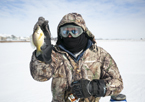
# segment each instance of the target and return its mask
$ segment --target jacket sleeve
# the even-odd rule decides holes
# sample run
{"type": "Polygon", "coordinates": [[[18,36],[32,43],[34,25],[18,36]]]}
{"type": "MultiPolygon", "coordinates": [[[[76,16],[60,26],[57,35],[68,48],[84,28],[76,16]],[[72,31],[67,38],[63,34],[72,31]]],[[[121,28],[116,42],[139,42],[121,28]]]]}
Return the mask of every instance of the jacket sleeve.
{"type": "MultiPolygon", "coordinates": [[[[35,50],[32,55],[31,61],[30,64],[30,71],[32,76],[34,80],[41,81],[45,81],[49,80],[52,76],[54,72],[54,71],[56,68],[56,66],[55,61],[51,61],[51,63],[49,64],[47,64],[37,59],[35,55],[35,50]]],[[[53,60],[53,57],[51,54],[52,58],[53,60]]]]}
{"type": "Polygon", "coordinates": [[[103,60],[102,63],[103,61],[101,72],[101,79],[103,79],[105,81],[106,85],[106,94],[105,96],[115,95],[120,93],[122,91],[123,87],[123,83],[120,73],[116,64],[114,60],[109,53],[108,53],[104,50],[102,48],[102,53],[104,57],[101,59],[103,60]]]}

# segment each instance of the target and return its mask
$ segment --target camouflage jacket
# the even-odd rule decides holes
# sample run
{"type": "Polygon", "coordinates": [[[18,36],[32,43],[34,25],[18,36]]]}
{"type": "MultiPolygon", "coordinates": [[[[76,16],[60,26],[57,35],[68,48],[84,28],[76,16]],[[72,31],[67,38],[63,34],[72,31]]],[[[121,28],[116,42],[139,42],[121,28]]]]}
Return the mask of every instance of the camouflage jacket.
{"type": "MultiPolygon", "coordinates": [[[[52,87],[51,87],[53,98],[52,102],[70,102],[68,99],[68,95],[71,94],[71,90],[70,86],[73,81],[78,80],[83,78],[86,79],[90,80],[90,81],[94,79],[102,79],[105,81],[107,90],[105,96],[114,95],[120,93],[123,88],[123,84],[122,79],[116,64],[115,62],[109,53],[102,48],[101,47],[97,47],[96,45],[92,43],[90,47],[84,52],[81,55],[79,59],[80,60],[74,60],[74,58],[66,51],[65,51],[59,46],[58,45],[54,46],[51,56],[52,56],[52,61],[50,64],[46,64],[43,62],[42,62],[35,57],[35,53],[33,52],[32,58],[30,64],[30,68],[32,77],[36,80],[39,81],[46,81],[52,78],[52,87]]],[[[80,99],[80,101],[78,102],[99,102],[99,97],[96,98],[91,96],[91,97],[84,99],[80,99]]]]}

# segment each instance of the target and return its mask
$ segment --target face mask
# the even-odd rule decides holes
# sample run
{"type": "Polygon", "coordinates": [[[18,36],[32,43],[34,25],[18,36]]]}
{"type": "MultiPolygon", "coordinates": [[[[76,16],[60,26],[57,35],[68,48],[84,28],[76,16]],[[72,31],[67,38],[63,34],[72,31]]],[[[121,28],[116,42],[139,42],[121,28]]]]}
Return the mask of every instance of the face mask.
{"type": "Polygon", "coordinates": [[[68,50],[73,53],[75,53],[79,52],[84,49],[85,49],[87,45],[88,39],[84,33],[79,36],[75,38],[73,37],[70,38],[68,37],[65,38],[63,37],[61,42],[67,50],[68,50]]]}

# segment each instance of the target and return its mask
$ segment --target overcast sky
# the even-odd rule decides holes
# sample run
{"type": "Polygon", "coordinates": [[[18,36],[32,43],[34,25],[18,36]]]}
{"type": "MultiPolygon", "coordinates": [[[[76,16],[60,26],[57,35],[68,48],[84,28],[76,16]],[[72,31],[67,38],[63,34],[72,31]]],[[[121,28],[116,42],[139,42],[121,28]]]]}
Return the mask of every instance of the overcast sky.
{"type": "Polygon", "coordinates": [[[85,21],[88,28],[94,34],[96,38],[101,38],[105,39],[107,38],[112,39],[116,38],[121,39],[127,38],[125,39],[136,39],[145,38],[145,0],[0,0],[0,34],[12,34],[18,36],[29,36],[31,35],[33,31],[33,27],[37,21],[38,17],[42,16],[46,19],[49,20],[49,24],[52,36],[55,37],[57,36],[57,26],[60,21],[64,15],[69,13],[71,12],[75,12],[80,13],[83,17],[85,21]]]}

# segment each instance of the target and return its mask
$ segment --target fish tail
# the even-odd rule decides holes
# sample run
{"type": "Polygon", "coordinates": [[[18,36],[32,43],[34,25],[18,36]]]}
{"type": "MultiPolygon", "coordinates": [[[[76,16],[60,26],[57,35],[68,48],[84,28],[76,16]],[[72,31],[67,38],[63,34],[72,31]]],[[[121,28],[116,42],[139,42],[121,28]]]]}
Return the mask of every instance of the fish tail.
{"type": "Polygon", "coordinates": [[[40,48],[38,49],[37,49],[36,53],[36,57],[37,57],[42,54],[42,50],[40,48]]]}

